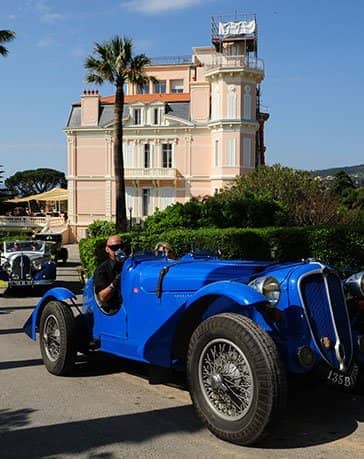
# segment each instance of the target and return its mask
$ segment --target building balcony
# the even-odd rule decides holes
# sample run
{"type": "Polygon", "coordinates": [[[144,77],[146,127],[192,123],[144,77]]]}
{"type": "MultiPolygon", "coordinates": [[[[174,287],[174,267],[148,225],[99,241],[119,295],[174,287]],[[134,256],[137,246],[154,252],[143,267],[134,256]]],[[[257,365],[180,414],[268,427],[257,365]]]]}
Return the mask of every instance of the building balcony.
{"type": "Polygon", "coordinates": [[[205,75],[211,74],[221,70],[248,70],[257,72],[264,73],[264,64],[263,60],[244,55],[240,55],[232,56],[221,54],[211,55],[211,62],[205,66],[206,70],[205,75]]]}
{"type": "Polygon", "coordinates": [[[57,226],[63,226],[65,223],[63,216],[59,217],[53,217],[47,216],[43,217],[27,216],[0,216],[0,229],[5,230],[3,231],[18,229],[37,229],[39,230],[57,226]]]}
{"type": "Polygon", "coordinates": [[[176,178],[176,168],[155,168],[125,168],[125,179],[141,180],[144,179],[158,180],[163,179],[172,179],[176,178]]]}

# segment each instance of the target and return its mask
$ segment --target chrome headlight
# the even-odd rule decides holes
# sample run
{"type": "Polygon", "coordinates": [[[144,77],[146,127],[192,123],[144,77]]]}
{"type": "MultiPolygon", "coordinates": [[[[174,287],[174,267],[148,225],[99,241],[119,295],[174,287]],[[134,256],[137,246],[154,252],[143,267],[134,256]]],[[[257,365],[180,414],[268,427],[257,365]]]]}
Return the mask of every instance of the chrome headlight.
{"type": "Polygon", "coordinates": [[[267,298],[273,308],[278,303],[280,296],[281,289],[278,280],[271,276],[261,277],[257,278],[248,284],[257,291],[262,294],[267,298]]]}
{"type": "Polygon", "coordinates": [[[347,279],[345,281],[345,286],[352,295],[356,297],[364,297],[364,271],[361,271],[351,276],[347,279]]]}
{"type": "Polygon", "coordinates": [[[37,259],[39,260],[33,260],[32,263],[32,268],[39,271],[42,269],[43,260],[41,259],[37,259]]]}

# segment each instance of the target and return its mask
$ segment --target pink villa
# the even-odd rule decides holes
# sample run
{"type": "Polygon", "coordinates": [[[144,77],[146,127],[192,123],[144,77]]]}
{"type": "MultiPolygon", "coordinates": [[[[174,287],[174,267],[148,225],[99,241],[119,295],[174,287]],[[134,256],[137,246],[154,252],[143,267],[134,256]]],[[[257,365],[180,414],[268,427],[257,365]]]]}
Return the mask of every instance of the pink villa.
{"type": "MultiPolygon", "coordinates": [[[[212,46],[193,48],[192,57],[154,59],[146,69],[147,74],[156,78],[158,82],[148,84],[142,87],[129,84],[126,89],[125,105],[123,114],[124,136],[123,140],[127,215],[134,222],[143,220],[157,209],[162,210],[172,203],[189,201],[193,197],[200,198],[213,194],[231,184],[237,175],[245,174],[264,163],[264,123],[270,115],[260,110],[260,84],[264,78],[264,67],[257,55],[257,26],[255,17],[242,15],[240,19],[212,18],[212,46]]],[[[88,224],[96,220],[115,220],[115,185],[113,167],[113,119],[114,97],[101,97],[97,90],[86,90],[79,101],[73,104],[65,130],[68,146],[67,159],[68,165],[67,176],[69,193],[68,214],[72,240],[78,240],[85,235],[88,224]]]]}

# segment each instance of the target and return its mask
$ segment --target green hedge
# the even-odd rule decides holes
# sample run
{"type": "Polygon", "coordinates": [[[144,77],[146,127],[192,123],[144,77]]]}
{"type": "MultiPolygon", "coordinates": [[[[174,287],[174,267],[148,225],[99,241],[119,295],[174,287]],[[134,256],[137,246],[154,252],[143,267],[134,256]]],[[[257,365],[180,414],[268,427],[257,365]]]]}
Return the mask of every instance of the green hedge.
{"type": "MultiPolygon", "coordinates": [[[[200,248],[215,253],[219,250],[223,258],[230,259],[253,259],[266,260],[273,259],[279,262],[290,261],[311,257],[316,258],[334,267],[343,273],[350,270],[356,271],[364,270],[364,227],[333,226],[329,227],[272,228],[246,229],[231,228],[225,229],[170,230],[158,235],[141,233],[127,233],[121,235],[122,239],[137,250],[152,250],[158,241],[168,241],[173,247],[175,252],[178,257],[191,250],[200,248]]],[[[88,275],[94,272],[97,265],[106,258],[105,247],[106,238],[100,238],[80,240],[80,257],[88,275]]]]}

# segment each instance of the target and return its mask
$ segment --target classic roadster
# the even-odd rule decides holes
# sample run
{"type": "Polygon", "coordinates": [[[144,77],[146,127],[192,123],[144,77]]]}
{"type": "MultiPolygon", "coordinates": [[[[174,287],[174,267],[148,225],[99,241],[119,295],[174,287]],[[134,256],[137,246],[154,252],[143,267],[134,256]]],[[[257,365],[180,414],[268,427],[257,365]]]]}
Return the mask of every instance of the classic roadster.
{"type": "Polygon", "coordinates": [[[0,272],[1,286],[9,288],[35,286],[49,286],[56,280],[56,266],[51,253],[51,247],[47,242],[35,240],[33,241],[5,241],[1,250],[0,259],[0,272]]]}
{"type": "Polygon", "coordinates": [[[82,310],[75,304],[76,296],[65,288],[52,288],[42,297],[24,326],[26,332],[34,341],[39,331],[41,355],[48,371],[56,375],[68,374],[74,368],[77,352],[101,351],[125,358],[148,363],[153,368],[174,368],[186,371],[190,393],[196,413],[207,427],[219,438],[243,445],[254,443],[266,432],[269,425],[285,403],[287,386],[286,373],[305,374],[323,368],[329,382],[347,389],[355,387],[359,364],[364,363],[364,321],[355,299],[364,297],[364,272],[354,275],[344,284],[333,269],[313,260],[282,264],[252,261],[229,261],[207,256],[188,254],[176,261],[149,255],[133,255],[125,259],[122,270],[121,283],[123,302],[109,312],[95,296],[93,278],[85,286],[82,310]],[[343,288],[348,288],[352,301],[349,311],[343,288]]]}

